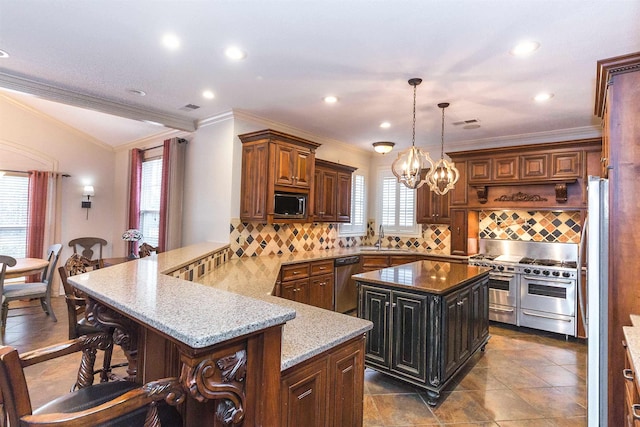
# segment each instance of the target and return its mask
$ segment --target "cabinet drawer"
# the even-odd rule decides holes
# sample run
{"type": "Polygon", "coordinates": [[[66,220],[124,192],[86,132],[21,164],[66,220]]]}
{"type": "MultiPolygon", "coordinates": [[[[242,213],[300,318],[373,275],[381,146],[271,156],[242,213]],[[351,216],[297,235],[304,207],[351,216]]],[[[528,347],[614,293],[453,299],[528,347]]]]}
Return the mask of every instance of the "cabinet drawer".
{"type": "Polygon", "coordinates": [[[379,269],[381,268],[385,268],[389,266],[389,260],[388,256],[384,255],[363,255],[362,258],[362,262],[363,268],[375,268],[379,269]]]}
{"type": "Polygon", "coordinates": [[[330,273],[333,273],[333,268],[334,264],[333,260],[322,261],[312,262],[310,266],[310,275],[313,276],[330,273]]]}
{"type": "Polygon", "coordinates": [[[390,256],[390,266],[395,266],[409,263],[417,261],[418,256],[414,255],[392,255],[394,256],[390,256]]]}
{"type": "Polygon", "coordinates": [[[309,277],[309,263],[301,263],[299,264],[285,265],[281,267],[281,279],[283,282],[285,281],[305,278],[309,277]]]}

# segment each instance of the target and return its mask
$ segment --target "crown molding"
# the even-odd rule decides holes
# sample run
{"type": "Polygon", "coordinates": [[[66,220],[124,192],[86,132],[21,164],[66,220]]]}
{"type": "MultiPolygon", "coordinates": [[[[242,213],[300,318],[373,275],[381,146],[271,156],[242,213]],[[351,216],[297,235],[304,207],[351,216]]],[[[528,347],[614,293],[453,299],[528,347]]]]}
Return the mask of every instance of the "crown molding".
{"type": "Polygon", "coordinates": [[[155,122],[170,128],[191,132],[196,130],[196,124],[194,120],[175,115],[109,100],[54,86],[27,78],[13,75],[0,71],[0,86],[8,89],[35,95],[48,100],[97,111],[135,120],[155,122]]]}
{"type": "Polygon", "coordinates": [[[211,125],[234,119],[234,115],[232,110],[231,110],[203,119],[199,120],[197,123],[197,128],[205,127],[211,125]]]}

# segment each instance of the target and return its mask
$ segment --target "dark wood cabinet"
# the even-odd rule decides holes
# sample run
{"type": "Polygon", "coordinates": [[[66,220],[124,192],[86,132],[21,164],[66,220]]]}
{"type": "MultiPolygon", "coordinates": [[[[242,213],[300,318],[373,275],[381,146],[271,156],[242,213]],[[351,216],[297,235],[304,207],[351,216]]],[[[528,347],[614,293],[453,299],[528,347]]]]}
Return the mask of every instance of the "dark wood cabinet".
{"type": "Polygon", "coordinates": [[[363,422],[364,358],[364,337],[357,337],[307,361],[286,370],[282,374],[280,391],[282,426],[291,427],[309,426],[324,427],[361,427],[363,422]]]}
{"type": "MultiPolygon", "coordinates": [[[[313,189],[315,160],[315,150],[320,144],[280,132],[268,129],[260,131],[244,134],[238,136],[242,142],[241,199],[240,214],[240,220],[247,222],[254,221],[274,223],[274,192],[288,192],[306,194],[312,201],[314,193],[313,189]]],[[[277,222],[293,222],[293,220],[278,219],[277,222]]],[[[297,218],[297,222],[307,220],[297,218]]]]}
{"type": "Polygon", "coordinates": [[[308,262],[283,265],[280,272],[279,289],[278,295],[283,298],[303,303],[330,310],[333,310],[334,286],[333,260],[319,260],[321,261],[308,262]]]}
{"type": "Polygon", "coordinates": [[[451,255],[467,255],[467,241],[468,217],[466,209],[450,209],[451,221],[450,229],[451,233],[451,247],[450,251],[451,255]]]}
{"type": "Polygon", "coordinates": [[[385,284],[358,281],[359,293],[358,316],[371,321],[374,328],[366,333],[365,364],[375,369],[405,380],[426,390],[429,404],[435,405],[442,389],[476,351],[484,347],[488,339],[488,275],[485,274],[449,292],[436,294],[425,291],[410,291],[385,284]]]}
{"type": "Polygon", "coordinates": [[[640,409],[636,410],[640,405],[640,394],[636,382],[637,373],[634,368],[632,361],[631,355],[628,350],[626,342],[623,341],[623,347],[625,350],[625,367],[622,373],[622,377],[624,378],[625,390],[624,397],[624,427],[640,427],[640,409]]]}
{"type": "Polygon", "coordinates": [[[319,159],[316,159],[315,166],[315,189],[314,212],[314,221],[321,222],[342,222],[346,223],[350,222],[351,206],[351,190],[352,174],[355,168],[319,159]]]}
{"type": "Polygon", "coordinates": [[[578,151],[573,152],[561,153],[551,153],[552,178],[578,178],[580,175],[582,163],[582,152],[578,151]]]}
{"type": "Polygon", "coordinates": [[[481,183],[490,182],[492,178],[491,165],[491,158],[485,159],[476,159],[468,161],[468,183],[481,183]]]}
{"type": "Polygon", "coordinates": [[[367,254],[365,255],[361,255],[362,271],[364,272],[376,270],[408,263],[418,260],[419,256],[415,255],[401,254],[403,255],[388,255],[384,254],[376,255],[371,255],[367,254]]]}
{"type": "Polygon", "coordinates": [[[509,156],[507,157],[501,157],[493,159],[493,168],[492,179],[495,181],[515,181],[520,178],[519,171],[519,161],[518,156],[509,156]]]}
{"type": "Polygon", "coordinates": [[[450,206],[466,206],[468,202],[467,167],[467,160],[459,160],[454,163],[459,173],[459,179],[453,189],[449,191],[449,202],[450,206]]]}
{"type": "Polygon", "coordinates": [[[545,153],[537,153],[535,154],[528,154],[520,156],[520,161],[521,175],[523,179],[542,180],[549,178],[549,156],[545,153]]]}
{"type": "Polygon", "coordinates": [[[450,193],[446,193],[445,195],[439,195],[431,191],[427,185],[424,185],[416,190],[416,223],[433,224],[446,224],[450,223],[449,204],[450,193]]]}

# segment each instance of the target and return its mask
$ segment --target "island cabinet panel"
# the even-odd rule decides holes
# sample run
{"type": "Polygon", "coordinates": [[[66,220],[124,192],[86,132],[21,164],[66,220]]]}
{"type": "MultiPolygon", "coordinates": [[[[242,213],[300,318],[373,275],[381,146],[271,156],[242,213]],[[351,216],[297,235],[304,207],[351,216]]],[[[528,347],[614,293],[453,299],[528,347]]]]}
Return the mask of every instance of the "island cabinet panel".
{"type": "Polygon", "coordinates": [[[488,340],[488,271],[467,265],[425,261],[408,264],[412,270],[413,284],[398,273],[398,279],[383,280],[381,275],[375,272],[363,273],[356,276],[359,293],[358,316],[373,322],[373,329],[366,333],[365,365],[403,380],[426,390],[428,404],[436,405],[442,389],[462,368],[474,353],[484,348],[488,340]]]}
{"type": "Polygon", "coordinates": [[[284,371],[281,378],[281,390],[280,394],[282,423],[279,425],[289,427],[313,426],[320,427],[361,427],[363,422],[364,362],[364,336],[359,336],[328,351],[284,371]]]}

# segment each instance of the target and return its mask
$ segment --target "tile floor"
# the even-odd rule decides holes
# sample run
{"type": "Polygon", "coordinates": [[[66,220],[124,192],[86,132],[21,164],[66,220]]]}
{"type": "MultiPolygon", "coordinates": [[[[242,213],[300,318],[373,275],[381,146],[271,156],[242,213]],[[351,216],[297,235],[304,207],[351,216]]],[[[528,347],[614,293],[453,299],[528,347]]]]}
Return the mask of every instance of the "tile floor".
{"type": "MultiPolygon", "coordinates": [[[[490,328],[491,338],[484,353],[477,354],[462,373],[447,387],[436,407],[426,406],[424,394],[418,389],[369,369],[365,371],[364,427],[391,426],[436,426],[459,427],[465,426],[520,427],[586,426],[586,346],[583,342],[574,340],[565,341],[563,336],[492,324],[490,328]]],[[[53,322],[39,307],[11,310],[3,338],[5,344],[15,346],[22,352],[58,342],[67,338],[66,308],[63,298],[55,298],[53,305],[59,322],[53,322]]],[[[74,380],[80,355],[72,355],[57,361],[47,363],[25,369],[34,408],[68,391],[74,380]]]]}

